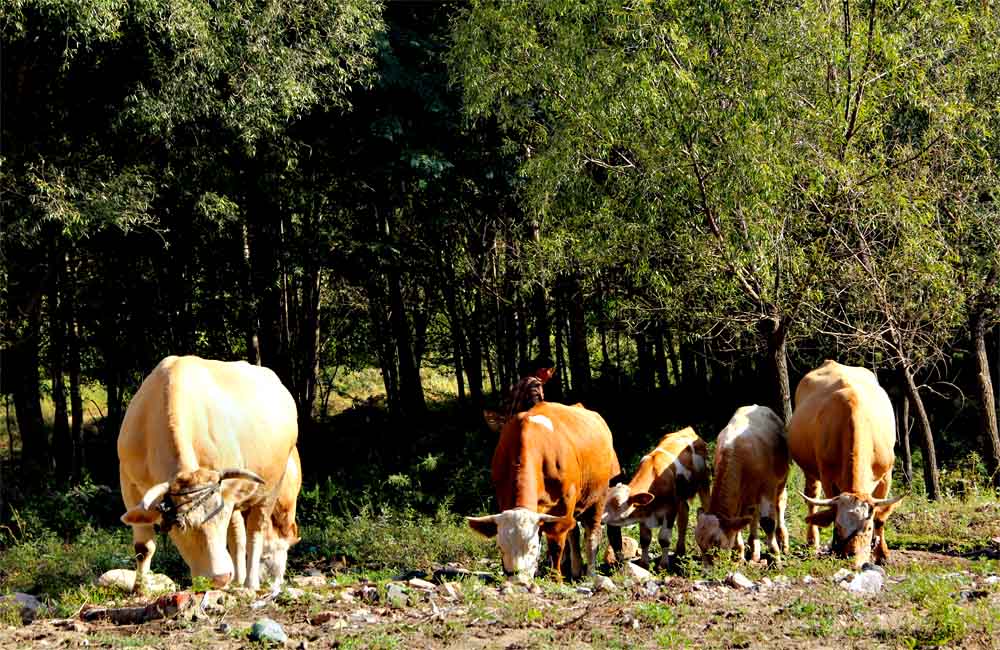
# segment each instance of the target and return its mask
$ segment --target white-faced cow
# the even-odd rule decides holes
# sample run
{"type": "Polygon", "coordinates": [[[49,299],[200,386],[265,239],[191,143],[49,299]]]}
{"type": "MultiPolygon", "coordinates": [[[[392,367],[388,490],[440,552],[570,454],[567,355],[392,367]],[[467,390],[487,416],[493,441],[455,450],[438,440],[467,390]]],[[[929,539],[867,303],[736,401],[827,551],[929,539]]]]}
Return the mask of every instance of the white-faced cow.
{"type": "MultiPolygon", "coordinates": [[[[277,593],[282,585],[287,565],[287,557],[289,549],[300,541],[297,524],[295,520],[297,497],[301,488],[302,479],[300,458],[297,448],[293,448],[288,460],[285,474],[281,481],[270,519],[270,525],[265,529],[264,545],[261,557],[261,580],[269,579],[272,584],[272,592],[277,593]]],[[[241,585],[245,584],[246,570],[246,535],[244,518],[240,510],[234,510],[229,532],[229,550],[235,566],[234,584],[241,585]]]]}
{"type": "Polygon", "coordinates": [[[141,591],[155,548],[155,526],[169,534],[194,576],[207,576],[219,588],[232,580],[235,568],[227,548],[227,533],[234,508],[245,512],[249,542],[246,555],[248,588],[257,589],[260,584],[260,562],[264,539],[280,483],[297,438],[297,414],[293,399],[272,371],[242,362],[224,362],[174,356],[165,358],[144,381],[127,408],[118,439],[122,496],[127,510],[121,519],[132,527],[138,563],[135,588],[141,591]]]}
{"type": "Polygon", "coordinates": [[[471,527],[485,536],[497,536],[505,572],[525,582],[535,576],[540,552],[539,529],[547,536],[550,563],[559,578],[566,537],[570,535],[570,561],[573,578],[582,575],[577,519],[584,524],[588,557],[588,573],[593,576],[600,537],[600,527],[609,481],[620,474],[620,467],[613,446],[611,433],[600,415],[579,405],[569,406],[543,401],[527,412],[517,414],[504,424],[492,461],[492,477],[501,513],[493,515],[467,518],[471,527]]]}
{"type": "Polygon", "coordinates": [[[874,561],[884,564],[890,553],[884,538],[884,523],[903,497],[888,499],[894,458],[895,424],[891,402],[872,372],[864,368],[847,366],[828,359],[821,367],[810,372],[800,382],[795,393],[795,410],[788,429],[789,443],[792,457],[805,473],[805,498],[808,503],[807,540],[818,551],[819,543],[818,526],[835,525],[832,549],[838,555],[853,558],[855,566],[859,567],[871,559],[874,546],[874,561]],[[821,483],[826,499],[816,498],[821,483]]]}
{"type": "Polygon", "coordinates": [[[610,489],[605,512],[605,522],[610,526],[625,526],[639,522],[643,566],[648,566],[653,528],[659,528],[658,538],[662,554],[659,563],[660,568],[667,568],[673,526],[676,520],[678,531],[676,550],[678,556],[684,555],[689,512],[689,501],[699,494],[702,506],[707,505],[710,486],[710,478],[707,460],[707,445],[690,426],[682,430],[665,435],[654,449],[641,459],[637,470],[628,484],[620,483],[610,489]]]}
{"type": "Polygon", "coordinates": [[[744,559],[744,546],[741,529],[750,524],[748,536],[751,544],[751,560],[760,560],[760,544],[757,534],[758,522],[765,532],[771,552],[777,557],[782,549],[787,551],[788,537],[784,519],[787,497],[785,487],[789,470],[789,453],[782,421],[770,408],[753,405],[739,408],[717,438],[715,454],[715,476],[708,508],[698,512],[695,536],[704,557],[712,548],[737,549],[739,559],[744,559]]]}

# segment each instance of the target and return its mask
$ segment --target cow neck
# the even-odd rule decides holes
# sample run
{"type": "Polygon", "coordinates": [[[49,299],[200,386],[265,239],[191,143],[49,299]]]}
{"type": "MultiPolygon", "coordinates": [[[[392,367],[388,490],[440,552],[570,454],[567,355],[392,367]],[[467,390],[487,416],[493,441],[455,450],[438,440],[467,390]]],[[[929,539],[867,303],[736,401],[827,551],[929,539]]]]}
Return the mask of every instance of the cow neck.
{"type": "Polygon", "coordinates": [[[174,381],[174,374],[168,374],[164,387],[164,401],[169,442],[177,462],[177,466],[174,475],[178,473],[196,471],[199,467],[198,452],[195,448],[196,442],[194,434],[200,427],[193,420],[195,416],[201,414],[190,409],[181,408],[177,405],[188,403],[197,404],[198,400],[186,400],[185,391],[185,381],[174,381]]]}
{"type": "Polygon", "coordinates": [[[641,462],[639,467],[629,484],[630,494],[632,495],[645,492],[650,492],[658,473],[655,466],[656,458],[657,455],[669,456],[657,448],[649,457],[641,462]]]}
{"type": "Polygon", "coordinates": [[[712,487],[708,512],[718,516],[736,517],[740,515],[741,497],[741,464],[734,458],[736,451],[732,443],[718,450],[716,456],[715,481],[712,487]]]}
{"type": "Polygon", "coordinates": [[[534,511],[538,509],[539,493],[538,479],[542,469],[541,465],[542,461],[538,444],[533,444],[533,441],[525,440],[527,433],[526,429],[522,429],[518,438],[518,448],[515,455],[515,474],[513,502],[512,508],[524,507],[534,511]]]}
{"type": "Polygon", "coordinates": [[[852,492],[870,494],[874,487],[875,481],[872,475],[873,449],[874,442],[871,438],[874,427],[858,412],[862,409],[855,408],[850,420],[848,447],[849,451],[842,467],[846,475],[842,479],[843,483],[838,485],[841,492],[852,492]],[[863,435],[857,435],[860,430],[868,433],[867,437],[863,435]]]}

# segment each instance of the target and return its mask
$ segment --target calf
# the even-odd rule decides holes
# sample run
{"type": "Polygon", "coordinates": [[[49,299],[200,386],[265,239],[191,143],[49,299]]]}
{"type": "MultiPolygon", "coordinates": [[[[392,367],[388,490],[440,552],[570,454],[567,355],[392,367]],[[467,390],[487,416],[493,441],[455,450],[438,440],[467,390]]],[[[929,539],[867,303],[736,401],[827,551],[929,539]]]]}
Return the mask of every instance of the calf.
{"type": "Polygon", "coordinates": [[[673,526],[676,519],[678,528],[676,555],[680,556],[685,553],[685,539],[688,522],[689,502],[698,494],[703,508],[708,502],[710,480],[707,462],[707,445],[691,427],[665,435],[654,449],[641,459],[637,470],[628,484],[619,483],[610,490],[605,511],[605,522],[610,526],[622,527],[635,523],[640,525],[641,564],[649,566],[649,550],[653,528],[659,528],[658,538],[662,552],[658,567],[667,568],[673,526]]]}
{"type": "Polygon", "coordinates": [[[741,529],[750,523],[751,560],[760,560],[760,546],[757,537],[758,519],[767,536],[770,551],[777,556],[783,550],[787,551],[788,537],[784,516],[787,499],[785,486],[789,470],[789,453],[782,420],[768,407],[753,405],[739,408],[718,437],[715,452],[715,478],[708,509],[698,511],[695,536],[704,558],[711,548],[738,549],[739,558],[743,560],[744,546],[741,529]]]}

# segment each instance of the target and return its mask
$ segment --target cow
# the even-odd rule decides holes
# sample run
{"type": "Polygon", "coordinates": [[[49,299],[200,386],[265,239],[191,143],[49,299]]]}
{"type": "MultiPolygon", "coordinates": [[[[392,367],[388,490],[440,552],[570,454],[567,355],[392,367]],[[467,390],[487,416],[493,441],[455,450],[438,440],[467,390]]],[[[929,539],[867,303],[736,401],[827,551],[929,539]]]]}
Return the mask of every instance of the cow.
{"type": "Polygon", "coordinates": [[[807,541],[817,552],[819,548],[818,528],[835,524],[832,548],[835,554],[853,559],[856,569],[873,559],[878,563],[885,563],[890,556],[884,535],[884,523],[903,497],[888,498],[894,461],[895,423],[892,403],[872,372],[862,367],[845,366],[827,359],[823,365],[805,375],[798,385],[795,394],[795,410],[787,428],[791,456],[805,474],[805,499],[808,505],[807,524],[807,541]],[[827,498],[817,498],[820,483],[827,498]]]}
{"type": "Polygon", "coordinates": [[[531,581],[536,571],[540,552],[539,530],[545,533],[552,568],[559,580],[566,539],[570,536],[570,571],[573,578],[580,577],[582,572],[577,521],[582,522],[585,528],[589,576],[594,574],[603,511],[610,480],[620,475],[620,466],[613,447],[611,432],[601,416],[579,405],[570,406],[542,401],[528,411],[514,415],[504,424],[492,461],[492,478],[500,510],[499,514],[466,518],[472,529],[488,537],[496,536],[501,551],[504,573],[523,582],[531,581]]]}
{"type": "Polygon", "coordinates": [[[130,403],[122,423],[117,443],[122,497],[127,510],[121,521],[132,526],[137,562],[135,590],[140,592],[155,551],[155,530],[166,531],[195,576],[206,576],[216,588],[226,586],[234,576],[234,564],[227,550],[227,533],[234,509],[245,511],[249,543],[246,550],[247,586],[255,591],[260,585],[260,559],[264,544],[264,535],[289,458],[297,439],[297,411],[292,397],[272,371],[242,362],[222,362],[190,356],[170,356],[161,361],[143,382],[130,403]]]}
{"type": "Polygon", "coordinates": [[[763,406],[751,405],[738,408],[717,439],[714,460],[715,476],[708,508],[698,510],[695,537],[706,562],[710,560],[709,551],[714,548],[736,549],[740,560],[744,559],[743,527],[750,525],[748,536],[751,546],[751,561],[759,561],[761,550],[757,534],[758,524],[764,529],[771,553],[776,557],[788,549],[788,534],[784,519],[787,502],[786,485],[789,469],[789,454],[783,422],[772,410],[763,406]]]}
{"type": "Polygon", "coordinates": [[[659,568],[667,568],[673,526],[676,519],[678,530],[676,556],[685,555],[685,542],[689,511],[689,501],[698,495],[703,507],[708,504],[710,481],[707,445],[690,426],[682,430],[665,435],[650,453],[642,457],[634,475],[628,484],[620,483],[610,489],[605,510],[605,524],[620,527],[636,523],[640,525],[641,564],[649,567],[649,548],[652,537],[652,529],[659,528],[658,538],[662,554],[659,563],[659,568]]]}
{"type": "MultiPolygon", "coordinates": [[[[295,518],[297,499],[302,484],[301,463],[297,448],[293,448],[288,460],[271,515],[270,524],[265,530],[264,545],[261,557],[261,579],[271,579],[273,593],[277,593],[283,583],[289,548],[300,541],[297,524],[295,518]]],[[[228,544],[235,569],[234,584],[241,586],[245,584],[246,576],[246,537],[244,517],[239,510],[234,510],[230,524],[228,544]]]]}

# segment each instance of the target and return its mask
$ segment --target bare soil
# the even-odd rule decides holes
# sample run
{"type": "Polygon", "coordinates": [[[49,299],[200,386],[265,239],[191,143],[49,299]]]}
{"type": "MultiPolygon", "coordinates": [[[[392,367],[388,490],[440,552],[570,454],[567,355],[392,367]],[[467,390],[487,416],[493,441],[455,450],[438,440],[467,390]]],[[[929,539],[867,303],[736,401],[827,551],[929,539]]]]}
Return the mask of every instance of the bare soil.
{"type": "MultiPolygon", "coordinates": [[[[41,619],[25,626],[0,628],[0,648],[231,648],[264,647],[263,642],[250,642],[248,632],[254,621],[266,616],[280,623],[288,637],[285,648],[459,648],[519,650],[533,648],[777,648],[814,649],[930,647],[1000,648],[1000,586],[991,583],[968,559],[924,551],[896,550],[881,593],[871,596],[855,595],[826,577],[785,578],[776,571],[747,590],[719,581],[699,581],[664,575],[642,584],[620,573],[614,576],[616,591],[592,593],[590,582],[561,585],[544,581],[534,588],[488,585],[475,579],[429,587],[399,582],[390,595],[386,584],[345,583],[346,576],[298,579],[300,584],[261,608],[252,608],[253,595],[231,592],[205,612],[192,607],[168,618],[137,625],[116,625],[107,621],[84,622],[86,608],[70,619],[41,619]],[[939,576],[957,586],[951,596],[958,610],[947,609],[945,614],[962,617],[961,634],[935,632],[937,625],[947,626],[949,619],[916,604],[906,586],[910,573],[939,576]]],[[[129,604],[148,604],[151,598],[129,604]]]]}

